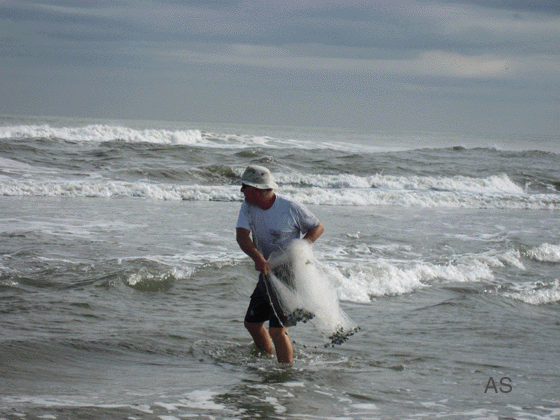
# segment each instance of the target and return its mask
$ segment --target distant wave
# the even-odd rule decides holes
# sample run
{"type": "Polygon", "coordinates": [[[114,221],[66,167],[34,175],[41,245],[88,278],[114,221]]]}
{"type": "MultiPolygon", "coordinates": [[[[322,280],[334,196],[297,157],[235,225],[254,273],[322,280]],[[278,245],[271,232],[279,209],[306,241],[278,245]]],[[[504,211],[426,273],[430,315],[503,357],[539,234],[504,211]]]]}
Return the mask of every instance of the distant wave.
{"type": "Polygon", "coordinates": [[[266,136],[259,136],[228,134],[219,134],[201,131],[197,129],[183,130],[151,129],[136,129],[120,126],[115,126],[100,124],[92,124],[80,127],[52,127],[48,125],[28,125],[0,127],[0,139],[45,139],[78,142],[105,142],[116,141],[132,143],[146,143],[168,145],[181,145],[214,148],[238,148],[252,146],[279,148],[291,147],[312,148],[312,143],[298,140],[282,140],[266,136]]]}
{"type": "Polygon", "coordinates": [[[56,139],[70,141],[95,141],[100,142],[109,141],[144,142],[170,144],[194,144],[202,142],[202,133],[198,130],[175,131],[156,129],[151,129],[137,130],[124,127],[96,124],[80,127],[52,127],[48,125],[38,125],[12,126],[0,127],[0,138],[29,139],[35,138],[50,139],[56,139]]]}
{"type": "MultiPolygon", "coordinates": [[[[90,124],[73,127],[57,127],[46,124],[31,124],[29,125],[14,125],[0,126],[0,139],[44,139],[74,142],[113,142],[144,143],[166,145],[179,145],[209,148],[235,148],[258,147],[277,149],[330,150],[353,153],[379,153],[393,151],[416,150],[446,150],[455,154],[471,150],[487,150],[499,153],[500,149],[490,146],[481,148],[479,139],[469,147],[461,145],[450,146],[448,138],[441,134],[432,134],[428,136],[405,134],[370,133],[370,141],[364,142],[363,138],[356,143],[349,141],[331,141],[327,134],[318,134],[311,140],[288,138],[278,138],[266,135],[256,135],[210,132],[195,128],[183,130],[177,130],[158,128],[136,129],[120,125],[102,124],[90,124]],[[432,137],[446,139],[445,145],[439,148],[432,137]]],[[[525,156],[545,154],[557,155],[557,153],[530,149],[532,143],[528,142],[529,149],[520,149],[518,144],[514,151],[525,156]]]]}

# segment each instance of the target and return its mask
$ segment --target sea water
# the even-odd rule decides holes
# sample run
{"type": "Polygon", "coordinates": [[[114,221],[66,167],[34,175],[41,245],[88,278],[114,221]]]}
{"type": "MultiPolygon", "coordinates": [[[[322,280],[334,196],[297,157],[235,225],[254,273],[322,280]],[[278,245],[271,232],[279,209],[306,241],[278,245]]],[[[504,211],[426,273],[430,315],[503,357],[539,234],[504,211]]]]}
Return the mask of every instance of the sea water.
{"type": "Polygon", "coordinates": [[[437,133],[362,132],[358,130],[24,117],[1,117],[0,128],[0,419],[65,419],[88,418],[127,419],[422,419],[560,419],[560,190],[560,138],[437,133]],[[282,192],[304,202],[327,228],[313,247],[314,255],[329,274],[343,310],[362,329],[342,345],[326,348],[309,322],[289,329],[296,346],[294,364],[282,365],[257,351],[243,325],[243,317],[258,275],[235,241],[235,224],[241,203],[238,178],[250,162],[270,167],[282,192]]]}

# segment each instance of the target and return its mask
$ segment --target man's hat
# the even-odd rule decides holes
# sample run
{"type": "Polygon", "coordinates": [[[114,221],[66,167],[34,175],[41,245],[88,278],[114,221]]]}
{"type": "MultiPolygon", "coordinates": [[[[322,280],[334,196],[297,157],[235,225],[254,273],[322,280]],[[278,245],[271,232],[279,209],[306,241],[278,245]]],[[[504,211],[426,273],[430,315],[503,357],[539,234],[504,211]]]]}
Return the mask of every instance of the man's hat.
{"type": "Polygon", "coordinates": [[[246,169],[242,176],[241,181],[244,184],[259,189],[275,189],[279,187],[273,180],[272,176],[270,172],[267,168],[261,166],[253,165],[249,165],[246,169]]]}

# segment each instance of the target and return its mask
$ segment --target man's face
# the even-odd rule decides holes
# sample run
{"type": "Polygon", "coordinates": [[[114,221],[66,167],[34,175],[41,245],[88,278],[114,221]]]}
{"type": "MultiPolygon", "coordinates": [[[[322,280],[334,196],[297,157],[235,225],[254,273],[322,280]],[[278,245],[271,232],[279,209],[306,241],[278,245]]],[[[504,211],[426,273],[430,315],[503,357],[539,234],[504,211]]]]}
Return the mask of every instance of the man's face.
{"type": "Polygon", "coordinates": [[[242,184],[241,191],[244,195],[246,200],[251,204],[257,205],[261,196],[261,190],[258,189],[247,185],[246,184],[242,184]]]}

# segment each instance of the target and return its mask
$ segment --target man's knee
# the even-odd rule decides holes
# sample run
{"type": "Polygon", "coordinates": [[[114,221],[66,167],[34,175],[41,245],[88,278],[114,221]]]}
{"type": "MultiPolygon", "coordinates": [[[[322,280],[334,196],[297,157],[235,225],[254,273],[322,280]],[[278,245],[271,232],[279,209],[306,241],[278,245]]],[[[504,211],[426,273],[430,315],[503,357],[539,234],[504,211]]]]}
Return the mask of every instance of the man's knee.
{"type": "Polygon", "coordinates": [[[252,323],[245,321],[244,320],[244,325],[246,329],[250,332],[255,332],[260,331],[263,327],[263,323],[252,323]]]}
{"type": "Polygon", "coordinates": [[[275,341],[279,339],[283,339],[288,333],[288,329],[286,328],[278,328],[270,327],[269,330],[271,338],[275,341]]]}

